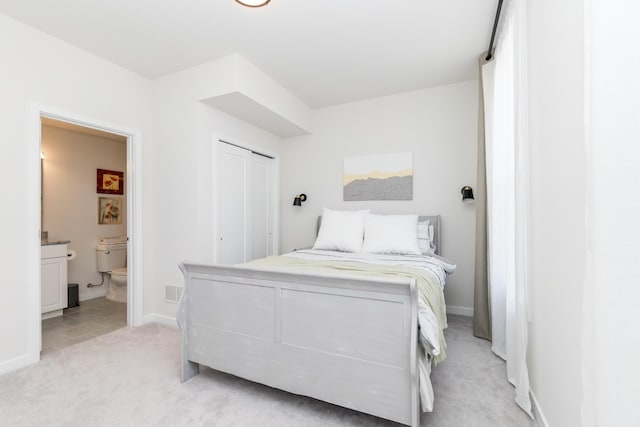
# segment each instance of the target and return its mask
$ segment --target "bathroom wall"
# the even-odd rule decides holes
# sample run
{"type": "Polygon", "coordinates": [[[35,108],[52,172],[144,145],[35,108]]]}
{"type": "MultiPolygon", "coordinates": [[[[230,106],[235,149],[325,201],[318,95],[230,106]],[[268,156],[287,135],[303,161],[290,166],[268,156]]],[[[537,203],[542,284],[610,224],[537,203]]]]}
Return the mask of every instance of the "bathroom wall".
{"type": "Polygon", "coordinates": [[[68,275],[69,283],[79,283],[79,296],[81,301],[106,295],[107,289],[106,282],[103,286],[88,288],[87,283],[99,284],[102,276],[96,271],[96,245],[101,237],[126,235],[126,193],[122,196],[96,193],[96,178],[97,168],[124,172],[126,168],[126,138],[115,136],[116,140],[67,129],[42,125],[42,150],[45,156],[43,163],[43,230],[49,231],[49,241],[62,240],[71,240],[69,248],[77,252],[77,257],[68,263],[68,275]],[[98,197],[122,198],[122,224],[98,225],[98,197]]]}

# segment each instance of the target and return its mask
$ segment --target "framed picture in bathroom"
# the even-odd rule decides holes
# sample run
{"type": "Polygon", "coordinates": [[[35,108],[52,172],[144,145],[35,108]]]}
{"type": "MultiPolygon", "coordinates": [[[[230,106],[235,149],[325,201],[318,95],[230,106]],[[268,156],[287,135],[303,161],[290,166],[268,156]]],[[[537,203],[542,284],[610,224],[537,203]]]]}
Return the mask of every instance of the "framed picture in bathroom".
{"type": "Polygon", "coordinates": [[[123,218],[122,202],[123,198],[98,197],[98,224],[122,224],[123,218]]]}
{"type": "Polygon", "coordinates": [[[110,194],[123,195],[124,187],[124,174],[123,172],[100,169],[97,169],[97,193],[110,194]]]}

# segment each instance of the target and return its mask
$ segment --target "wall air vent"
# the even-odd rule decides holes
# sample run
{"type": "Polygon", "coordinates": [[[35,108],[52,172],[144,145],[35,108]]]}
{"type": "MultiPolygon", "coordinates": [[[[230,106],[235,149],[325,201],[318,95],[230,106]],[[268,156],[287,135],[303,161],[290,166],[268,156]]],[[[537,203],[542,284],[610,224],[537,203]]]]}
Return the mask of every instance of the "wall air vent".
{"type": "Polygon", "coordinates": [[[182,294],[183,288],[182,286],[178,286],[170,284],[164,284],[164,301],[172,303],[178,303],[180,300],[182,294]]]}

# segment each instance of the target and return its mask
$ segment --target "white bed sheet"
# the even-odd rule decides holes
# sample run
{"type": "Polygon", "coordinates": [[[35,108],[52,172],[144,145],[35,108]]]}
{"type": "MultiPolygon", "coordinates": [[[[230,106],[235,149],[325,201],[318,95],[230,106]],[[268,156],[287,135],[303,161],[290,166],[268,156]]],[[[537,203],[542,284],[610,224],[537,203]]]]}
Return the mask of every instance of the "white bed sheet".
{"type": "Polygon", "coordinates": [[[438,279],[444,289],[446,277],[455,271],[456,265],[442,257],[435,255],[406,255],[376,254],[360,252],[354,253],[308,249],[302,249],[283,255],[304,259],[310,259],[330,261],[347,261],[387,265],[396,265],[423,269],[432,272],[438,279]]]}

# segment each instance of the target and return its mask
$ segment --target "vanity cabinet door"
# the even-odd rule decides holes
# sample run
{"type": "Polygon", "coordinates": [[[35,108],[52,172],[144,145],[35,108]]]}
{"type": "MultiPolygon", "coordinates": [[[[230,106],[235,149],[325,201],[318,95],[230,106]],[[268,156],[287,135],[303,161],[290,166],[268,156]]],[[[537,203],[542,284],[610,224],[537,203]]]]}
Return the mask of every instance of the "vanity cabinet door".
{"type": "Polygon", "coordinates": [[[53,258],[41,260],[41,302],[42,308],[41,312],[45,313],[56,310],[60,310],[67,307],[67,257],[63,258],[53,258]]]}

